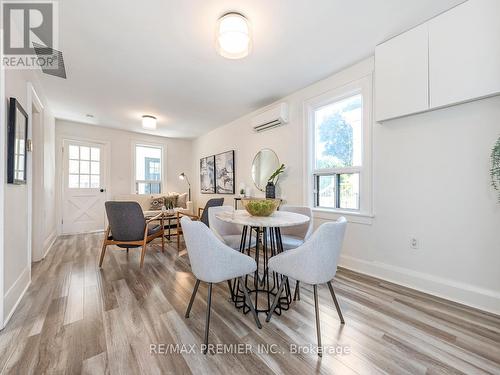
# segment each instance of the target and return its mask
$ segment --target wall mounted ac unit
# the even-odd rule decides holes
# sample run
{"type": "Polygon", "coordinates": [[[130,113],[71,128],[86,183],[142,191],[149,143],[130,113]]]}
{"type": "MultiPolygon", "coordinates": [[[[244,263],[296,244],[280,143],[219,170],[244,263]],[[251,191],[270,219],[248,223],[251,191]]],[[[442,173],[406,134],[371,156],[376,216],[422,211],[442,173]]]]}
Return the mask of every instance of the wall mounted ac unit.
{"type": "Polygon", "coordinates": [[[252,126],[255,132],[263,132],[288,123],[288,107],[287,103],[281,103],[274,106],[262,113],[256,116],[252,120],[252,126]]]}

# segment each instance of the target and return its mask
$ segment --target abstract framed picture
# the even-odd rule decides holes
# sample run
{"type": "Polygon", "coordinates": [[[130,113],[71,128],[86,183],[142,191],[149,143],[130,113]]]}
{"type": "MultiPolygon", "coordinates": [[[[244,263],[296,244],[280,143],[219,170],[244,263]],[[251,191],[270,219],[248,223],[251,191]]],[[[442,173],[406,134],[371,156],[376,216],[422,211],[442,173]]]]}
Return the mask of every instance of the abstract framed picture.
{"type": "Polygon", "coordinates": [[[9,107],[7,144],[7,183],[16,184],[26,184],[27,180],[27,147],[28,125],[28,115],[17,100],[14,98],[10,98],[9,107]]]}
{"type": "Polygon", "coordinates": [[[210,157],[200,158],[200,189],[202,194],[213,194],[216,192],[215,185],[215,156],[208,156],[210,157]]]}
{"type": "Polygon", "coordinates": [[[235,184],[234,177],[235,175],[234,150],[225,152],[215,155],[215,174],[216,192],[219,194],[235,194],[235,184]]]}

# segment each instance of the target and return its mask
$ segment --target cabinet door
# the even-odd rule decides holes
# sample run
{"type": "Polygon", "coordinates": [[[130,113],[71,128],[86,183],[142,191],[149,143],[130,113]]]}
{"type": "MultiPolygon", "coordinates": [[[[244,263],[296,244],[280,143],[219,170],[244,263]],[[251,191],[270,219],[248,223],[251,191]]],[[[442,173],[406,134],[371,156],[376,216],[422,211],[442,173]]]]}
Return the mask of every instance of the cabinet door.
{"type": "Polygon", "coordinates": [[[428,91],[428,27],[426,23],[395,37],[376,47],[375,52],[375,98],[376,120],[381,121],[424,111],[429,108],[428,91]]]}
{"type": "Polygon", "coordinates": [[[429,23],[429,58],[430,80],[430,100],[431,108],[435,108],[495,94],[500,92],[500,0],[470,0],[433,19],[429,23]]]}

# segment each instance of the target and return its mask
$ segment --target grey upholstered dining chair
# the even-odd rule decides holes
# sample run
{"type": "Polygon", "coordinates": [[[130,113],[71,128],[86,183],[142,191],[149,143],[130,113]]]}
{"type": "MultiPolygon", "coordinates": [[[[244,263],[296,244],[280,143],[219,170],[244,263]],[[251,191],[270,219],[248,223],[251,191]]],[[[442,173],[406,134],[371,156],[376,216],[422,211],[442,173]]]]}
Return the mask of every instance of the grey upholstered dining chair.
{"type": "MultiPolygon", "coordinates": [[[[242,226],[240,225],[225,222],[217,218],[216,215],[223,212],[232,212],[234,211],[233,207],[229,206],[220,206],[216,207],[210,207],[208,210],[208,214],[210,225],[210,229],[228,246],[238,251],[240,248],[242,236],[242,226]]],[[[255,237],[251,237],[251,247],[254,247],[256,243],[255,237]]]]}
{"type": "Polygon", "coordinates": [[[329,289],[341,322],[343,325],[345,323],[341,311],[340,306],[335,295],[331,282],[336,273],[338,261],[343,242],[347,222],[345,218],[341,217],[335,222],[330,222],[322,224],[302,246],[279,254],[270,259],[268,265],[270,271],[274,271],[285,276],[276,295],[266,321],[269,322],[278,303],[288,277],[313,285],[318,347],[318,355],[322,356],[321,347],[321,338],[318,301],[317,285],[326,283],[329,289]]]}
{"type": "Polygon", "coordinates": [[[182,217],[181,222],[184,233],[186,245],[192,271],[196,278],[194,289],[184,318],[188,318],[201,280],[202,281],[208,283],[206,321],[204,339],[204,355],[207,351],[210,316],[212,288],[213,283],[217,283],[230,280],[238,277],[245,295],[246,301],[250,308],[258,328],[262,327],[247,290],[242,276],[252,273],[256,270],[257,266],[255,260],[250,257],[232,249],[220,241],[210,229],[204,223],[197,221],[193,221],[188,217],[182,217]]]}
{"type": "MultiPolygon", "coordinates": [[[[280,211],[283,211],[301,214],[309,217],[311,219],[306,223],[295,226],[281,228],[281,234],[283,250],[288,250],[296,248],[302,245],[310,236],[313,230],[313,221],[312,208],[305,206],[292,206],[286,205],[280,207],[280,211]]],[[[294,300],[300,299],[300,290],[299,281],[296,281],[296,284],[294,294],[294,300]]]]}
{"type": "Polygon", "coordinates": [[[160,236],[162,240],[162,251],[164,251],[164,226],[163,213],[160,213],[154,217],[146,220],[140,205],[136,202],[106,201],[105,206],[109,224],[106,231],[100,257],[99,266],[101,268],[106,251],[108,245],[115,245],[128,251],[131,248],[142,247],[140,265],[141,269],[143,266],[145,253],[146,253],[147,244],[160,236]],[[158,220],[160,223],[156,225],[151,223],[158,220]]]}
{"type": "Polygon", "coordinates": [[[281,239],[282,237],[283,250],[288,250],[299,247],[301,245],[309,238],[313,230],[312,211],[311,207],[301,206],[290,206],[286,205],[280,207],[280,211],[283,211],[301,214],[309,217],[311,219],[306,223],[295,226],[281,228],[281,239]]]}
{"type": "Polygon", "coordinates": [[[224,202],[224,198],[213,198],[208,200],[204,208],[198,208],[198,215],[195,215],[181,212],[177,212],[177,247],[179,251],[180,245],[180,236],[183,235],[183,230],[181,224],[181,217],[187,216],[194,220],[198,220],[205,224],[208,228],[210,225],[209,218],[208,214],[209,208],[213,207],[222,206],[224,202]]]}

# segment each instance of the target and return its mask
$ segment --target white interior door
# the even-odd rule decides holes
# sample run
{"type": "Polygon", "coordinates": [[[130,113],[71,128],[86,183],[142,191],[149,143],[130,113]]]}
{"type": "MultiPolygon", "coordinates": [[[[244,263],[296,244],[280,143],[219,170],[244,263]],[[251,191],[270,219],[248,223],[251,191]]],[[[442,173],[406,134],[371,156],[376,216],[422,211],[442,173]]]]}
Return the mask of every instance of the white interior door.
{"type": "Polygon", "coordinates": [[[65,140],[63,146],[63,176],[62,233],[80,233],[104,230],[105,222],[105,211],[104,204],[106,199],[105,186],[105,153],[103,144],[70,140],[65,140]]]}

